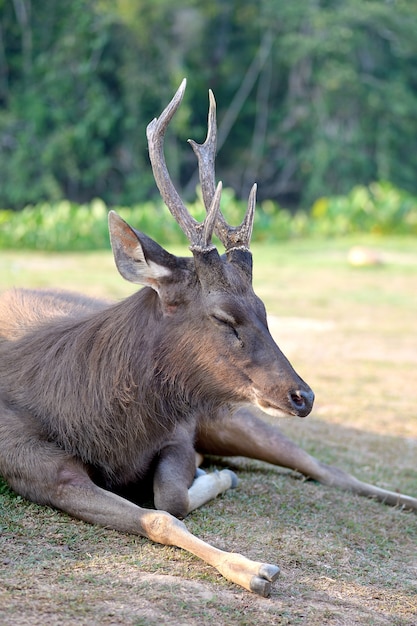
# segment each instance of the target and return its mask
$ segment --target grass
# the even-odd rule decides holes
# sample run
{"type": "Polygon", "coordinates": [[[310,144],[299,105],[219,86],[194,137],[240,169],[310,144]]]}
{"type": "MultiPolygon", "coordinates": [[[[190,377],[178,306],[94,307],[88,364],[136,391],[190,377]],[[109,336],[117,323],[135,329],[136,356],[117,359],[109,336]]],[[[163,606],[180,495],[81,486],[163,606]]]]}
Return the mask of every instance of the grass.
{"type": "MultiPolygon", "coordinates": [[[[212,623],[248,625],[414,625],[417,620],[417,516],[306,481],[281,469],[243,459],[227,459],[226,463],[238,472],[241,486],[192,514],[186,522],[190,530],[219,547],[241,552],[250,557],[278,563],[282,572],[269,600],[261,599],[228,583],[209,567],[177,549],[155,545],[143,539],[84,524],[58,512],[27,503],[4,488],[0,493],[0,623],[26,625],[114,624],[143,625],[208,625],[212,623]]],[[[271,329],[281,348],[316,392],[316,405],[309,419],[280,420],[279,425],[294,440],[323,461],[336,464],[368,482],[417,496],[417,415],[415,405],[415,376],[417,357],[417,256],[415,238],[362,239],[304,240],[254,247],[255,285],[271,316],[271,329]],[[360,242],[379,250],[385,262],[377,267],[351,268],[346,261],[349,247],[360,242]]],[[[116,275],[110,252],[75,254],[16,253],[0,251],[0,290],[13,285],[66,287],[101,296],[121,298],[135,289],[116,275]]]]}

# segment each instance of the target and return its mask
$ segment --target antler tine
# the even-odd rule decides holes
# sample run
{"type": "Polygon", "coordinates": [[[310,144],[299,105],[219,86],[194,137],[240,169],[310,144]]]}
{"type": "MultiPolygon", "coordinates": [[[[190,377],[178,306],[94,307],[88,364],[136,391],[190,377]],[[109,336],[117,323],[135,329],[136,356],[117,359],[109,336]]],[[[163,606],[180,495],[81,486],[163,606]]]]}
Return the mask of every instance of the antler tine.
{"type": "Polygon", "coordinates": [[[217,144],[216,104],[213,92],[210,88],[209,94],[208,130],[206,139],[203,144],[199,144],[191,139],[187,139],[198,159],[199,176],[203,199],[206,210],[210,207],[215,191],[215,160],[217,144]]]}
{"type": "MultiPolygon", "coordinates": [[[[204,223],[204,229],[203,244],[208,248],[210,244],[214,229],[219,216],[220,210],[220,204],[222,189],[222,182],[219,182],[214,193],[211,204],[207,212],[206,220],[205,218],[204,223]]],[[[193,246],[193,250],[196,248],[193,246]]]]}
{"type": "MultiPolygon", "coordinates": [[[[204,204],[207,212],[211,205],[215,190],[215,161],[217,141],[216,104],[213,92],[209,89],[209,102],[208,125],[207,137],[203,144],[199,144],[193,140],[189,139],[188,141],[192,147],[198,159],[199,175],[204,204]]],[[[232,227],[227,223],[219,208],[217,221],[214,230],[224,246],[227,253],[234,249],[243,249],[248,250],[253,227],[254,214],[256,203],[256,190],[257,188],[256,184],[252,188],[249,198],[247,211],[244,219],[240,226],[236,227],[232,227]]]]}
{"type": "MultiPolygon", "coordinates": [[[[165,203],[187,237],[191,245],[191,250],[207,251],[214,248],[211,241],[215,220],[212,213],[207,215],[203,223],[197,222],[189,213],[174,186],[167,168],[164,153],[164,143],[165,133],[170,122],[181,103],[186,87],[186,79],[184,79],[174,96],[160,116],[149,123],[146,130],[149,150],[149,155],[156,184],[165,203]],[[212,224],[211,233],[208,224],[212,224]]],[[[219,211],[219,201],[212,203],[211,212],[219,211]]],[[[213,190],[212,198],[215,195],[213,190]]]]}
{"type": "Polygon", "coordinates": [[[247,210],[244,219],[239,227],[240,233],[240,238],[244,246],[249,247],[252,235],[255,215],[257,194],[257,183],[254,183],[249,194],[248,201],[247,210]]]}

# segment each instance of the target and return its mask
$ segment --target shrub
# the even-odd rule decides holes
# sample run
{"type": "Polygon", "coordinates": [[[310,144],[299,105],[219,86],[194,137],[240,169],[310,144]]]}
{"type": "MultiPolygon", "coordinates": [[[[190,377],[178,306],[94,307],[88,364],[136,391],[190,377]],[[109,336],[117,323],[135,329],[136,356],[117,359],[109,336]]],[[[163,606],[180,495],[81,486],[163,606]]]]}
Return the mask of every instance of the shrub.
{"type": "MultiPolygon", "coordinates": [[[[268,200],[261,202],[256,213],[253,241],[268,242],[296,237],[313,236],[341,236],[359,232],[384,235],[389,234],[417,234],[417,198],[384,182],[372,184],[368,187],[356,186],[347,196],[321,197],[315,202],[310,213],[300,211],[293,213],[268,200]]],[[[26,208],[19,212],[0,210],[0,249],[35,249],[48,251],[87,250],[109,248],[107,221],[108,207],[98,198],[87,205],[78,205],[65,200],[54,204],[42,204],[26,208]]],[[[137,229],[144,232],[162,244],[186,244],[186,238],[162,201],[144,203],[130,208],[118,207],[117,212],[137,229]]],[[[245,212],[245,203],[236,200],[232,190],[224,188],[222,196],[222,211],[230,224],[239,224],[245,212]]],[[[204,216],[203,202],[199,199],[188,207],[192,215],[200,221],[204,216]]]]}
{"type": "MultiPolygon", "coordinates": [[[[100,200],[95,200],[89,204],[79,205],[65,201],[54,204],[44,204],[27,207],[20,212],[0,211],[0,249],[33,249],[49,251],[75,251],[101,249],[110,247],[107,223],[108,207],[100,200]]],[[[138,229],[163,242],[179,243],[183,241],[183,235],[166,208],[162,204],[157,206],[153,203],[130,208],[117,207],[118,213],[138,229]]]]}
{"type": "Polygon", "coordinates": [[[356,232],[379,234],[417,234],[417,199],[406,192],[396,188],[388,182],[375,182],[368,186],[356,186],[347,196],[338,196],[327,198],[319,198],[312,207],[311,216],[311,232],[327,235],[343,235],[356,232]]]}

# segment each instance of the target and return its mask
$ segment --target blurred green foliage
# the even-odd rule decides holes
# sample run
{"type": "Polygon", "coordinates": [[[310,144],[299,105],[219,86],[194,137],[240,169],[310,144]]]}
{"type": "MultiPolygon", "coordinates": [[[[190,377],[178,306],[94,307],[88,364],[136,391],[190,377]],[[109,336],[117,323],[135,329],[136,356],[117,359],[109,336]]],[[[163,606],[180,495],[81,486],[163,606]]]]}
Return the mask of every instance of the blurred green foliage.
{"type": "MultiPolygon", "coordinates": [[[[213,89],[218,103],[219,137],[218,172],[226,187],[234,188],[238,198],[246,198],[253,181],[258,183],[260,201],[271,200],[294,210],[309,207],[321,196],[346,195],[356,184],[368,185],[375,180],[386,180],[417,195],[417,152],[414,147],[417,127],[417,14],[415,0],[299,0],[295,2],[239,0],[178,0],[174,3],[169,0],[0,0],[0,208],[15,209],[44,202],[59,206],[62,199],[83,204],[100,197],[108,206],[133,206],[157,195],[148,159],[145,131],[148,122],[159,114],[184,76],[189,80],[184,102],[166,138],[167,160],[175,182],[192,200],[196,183],[194,154],[184,145],[188,136],[202,142],[206,132],[208,87],[213,89]]],[[[273,218],[266,210],[265,220],[273,218]]]]}
{"type": "MultiPolygon", "coordinates": [[[[310,213],[300,211],[293,213],[280,207],[274,201],[266,200],[260,203],[256,211],[253,240],[259,242],[310,236],[337,236],[355,233],[417,235],[417,198],[386,183],[374,183],[367,187],[355,187],[347,196],[322,197],[315,202],[310,213]]],[[[93,200],[90,204],[79,205],[65,200],[52,204],[45,203],[32,207],[27,207],[20,212],[6,211],[0,212],[0,249],[33,249],[49,251],[92,250],[109,247],[107,220],[108,207],[100,200],[93,200]]],[[[117,207],[117,212],[135,228],[154,238],[162,245],[184,244],[187,240],[166,207],[160,202],[146,202],[131,208],[117,207]]],[[[224,189],[222,200],[222,210],[230,224],[237,224],[242,220],[245,209],[244,203],[236,199],[231,189],[224,189]]],[[[188,207],[196,219],[203,220],[204,214],[201,202],[197,201],[188,207]]]]}
{"type": "Polygon", "coordinates": [[[417,198],[405,191],[396,188],[388,182],[380,182],[365,186],[356,186],[347,196],[323,197],[318,199],[312,207],[311,216],[312,232],[327,235],[344,235],[354,233],[367,233],[379,235],[400,234],[417,235],[417,198]]]}

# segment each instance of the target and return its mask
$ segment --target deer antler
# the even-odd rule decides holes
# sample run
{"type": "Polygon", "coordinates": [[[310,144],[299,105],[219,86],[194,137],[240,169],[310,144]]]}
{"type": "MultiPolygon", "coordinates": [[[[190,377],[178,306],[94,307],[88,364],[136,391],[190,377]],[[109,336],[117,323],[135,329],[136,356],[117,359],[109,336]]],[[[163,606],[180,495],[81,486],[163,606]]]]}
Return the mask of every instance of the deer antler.
{"type": "Polygon", "coordinates": [[[147,127],[147,135],[150,159],[156,184],[165,203],[187,237],[192,251],[207,252],[216,248],[210,243],[219,211],[221,192],[222,187],[220,182],[210,198],[210,202],[206,205],[207,215],[204,221],[200,223],[190,215],[175,188],[171,179],[166,165],[163,148],[166,129],[182,100],[186,85],[186,79],[184,79],[171,101],[163,111],[159,117],[151,121],[147,127]]]}
{"type": "MultiPolygon", "coordinates": [[[[203,144],[199,144],[193,140],[188,140],[192,147],[198,159],[200,181],[204,203],[207,211],[209,210],[215,193],[215,160],[217,140],[216,104],[213,92],[209,89],[209,99],[208,130],[206,139],[203,144]]],[[[252,188],[249,196],[247,212],[243,221],[238,227],[231,227],[226,221],[219,209],[215,230],[217,235],[226,249],[226,253],[236,249],[248,250],[252,233],[256,200],[256,193],[257,187],[255,183],[252,188]]]]}

